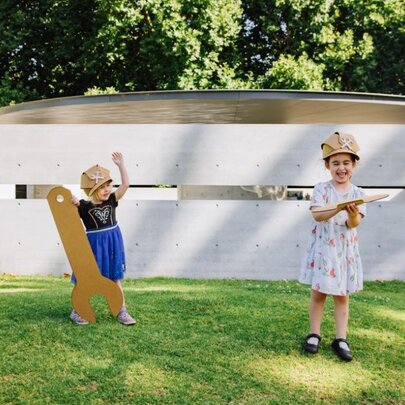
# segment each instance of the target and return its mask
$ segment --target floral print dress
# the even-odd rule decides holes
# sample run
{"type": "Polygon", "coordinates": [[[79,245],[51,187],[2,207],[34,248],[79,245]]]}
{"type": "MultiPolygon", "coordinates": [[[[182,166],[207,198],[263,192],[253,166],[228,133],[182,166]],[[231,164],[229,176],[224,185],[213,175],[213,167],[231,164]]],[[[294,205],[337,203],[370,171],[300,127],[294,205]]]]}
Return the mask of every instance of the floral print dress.
{"type": "MultiPolygon", "coordinates": [[[[310,284],[312,289],[327,294],[344,296],[351,293],[360,291],[363,287],[363,273],[361,260],[359,252],[357,227],[350,229],[345,225],[349,215],[343,209],[338,214],[326,221],[319,222],[312,220],[310,239],[306,255],[302,263],[299,280],[302,284],[310,284]]],[[[352,184],[348,192],[343,194],[338,192],[330,181],[317,184],[314,188],[311,207],[322,206],[344,200],[359,198],[365,194],[362,189],[352,184]]],[[[366,216],[366,206],[363,204],[358,207],[362,216],[366,216]]]]}

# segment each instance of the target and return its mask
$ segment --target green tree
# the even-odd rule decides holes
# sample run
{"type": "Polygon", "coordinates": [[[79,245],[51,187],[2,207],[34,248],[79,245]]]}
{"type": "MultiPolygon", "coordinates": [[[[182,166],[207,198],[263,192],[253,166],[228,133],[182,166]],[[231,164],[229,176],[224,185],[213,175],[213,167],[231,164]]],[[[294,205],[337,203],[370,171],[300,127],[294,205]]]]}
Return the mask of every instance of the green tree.
{"type": "Polygon", "coordinates": [[[34,99],[82,94],[88,89],[95,87],[103,89],[112,87],[120,91],[209,88],[233,88],[247,86],[248,82],[236,79],[237,55],[236,43],[240,29],[241,8],[240,1],[230,0],[68,0],[34,0],[26,1],[4,0],[0,6],[0,29],[4,34],[0,43],[0,75],[3,87],[0,97],[3,104],[34,99]]]}
{"type": "Polygon", "coordinates": [[[277,0],[273,1],[255,0],[245,0],[244,5],[244,28],[240,37],[240,49],[245,68],[249,70],[262,86],[272,88],[296,88],[353,91],[369,91],[391,93],[404,93],[404,80],[405,67],[404,58],[404,25],[405,21],[403,0],[363,0],[277,0]]]}
{"type": "Polygon", "coordinates": [[[405,4],[403,0],[375,0],[371,1],[363,0],[358,1],[352,0],[342,0],[336,18],[336,28],[341,31],[343,26],[352,30],[355,47],[355,53],[341,70],[342,86],[344,90],[362,91],[388,93],[405,93],[405,4]]]}
{"type": "Polygon", "coordinates": [[[293,56],[289,55],[285,56],[282,54],[279,59],[274,62],[271,69],[268,70],[262,77],[260,81],[260,87],[265,88],[272,88],[301,89],[322,90],[324,86],[323,79],[324,64],[317,64],[312,60],[309,59],[307,54],[303,53],[296,61],[293,56]]]}
{"type": "Polygon", "coordinates": [[[237,54],[236,43],[240,29],[240,19],[242,12],[239,1],[225,0],[169,0],[163,1],[154,0],[143,2],[143,11],[146,19],[139,43],[139,62],[138,67],[140,88],[145,89],[155,88],[166,89],[179,89],[232,88],[245,86],[244,82],[236,79],[235,70],[237,63],[237,54]]]}
{"type": "Polygon", "coordinates": [[[3,0],[0,6],[0,31],[2,35],[0,46],[0,53],[1,63],[0,70],[2,78],[6,78],[10,89],[22,89],[21,96],[24,100],[28,100],[45,97],[53,97],[77,94],[79,89],[86,88],[90,78],[86,73],[87,47],[87,39],[96,35],[94,20],[98,19],[94,11],[94,1],[67,1],[37,0],[23,1],[3,0]]]}
{"type": "Polygon", "coordinates": [[[0,8],[0,105],[43,98],[78,95],[92,89],[105,92],[110,88],[120,92],[169,89],[248,88],[274,88],[359,91],[403,94],[405,90],[405,11],[403,0],[82,0],[1,0],[0,8]]]}

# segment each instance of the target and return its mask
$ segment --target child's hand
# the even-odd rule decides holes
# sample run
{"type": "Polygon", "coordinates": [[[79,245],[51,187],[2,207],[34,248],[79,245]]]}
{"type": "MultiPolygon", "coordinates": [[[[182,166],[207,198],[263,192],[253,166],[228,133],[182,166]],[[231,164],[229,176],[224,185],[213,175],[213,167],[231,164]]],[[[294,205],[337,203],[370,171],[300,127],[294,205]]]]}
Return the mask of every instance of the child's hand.
{"type": "Polygon", "coordinates": [[[120,152],[113,152],[112,155],[112,159],[114,163],[118,166],[120,172],[121,178],[121,185],[117,188],[115,192],[115,196],[117,201],[121,198],[123,197],[130,185],[130,182],[127,170],[125,164],[123,154],[120,152]]]}
{"type": "Polygon", "coordinates": [[[360,223],[361,219],[361,215],[359,210],[356,204],[350,204],[345,207],[345,209],[348,214],[348,219],[346,223],[346,224],[348,228],[352,228],[357,227],[360,223]]]}
{"type": "Polygon", "coordinates": [[[349,217],[355,218],[359,214],[359,210],[356,204],[350,204],[345,207],[345,208],[347,212],[349,217]]]}
{"type": "Polygon", "coordinates": [[[114,163],[118,166],[124,164],[124,158],[121,152],[113,152],[112,155],[112,159],[114,163]]]}
{"type": "Polygon", "coordinates": [[[72,195],[72,199],[71,199],[73,206],[74,204],[77,208],[80,204],[80,201],[79,200],[76,196],[72,195]]]}

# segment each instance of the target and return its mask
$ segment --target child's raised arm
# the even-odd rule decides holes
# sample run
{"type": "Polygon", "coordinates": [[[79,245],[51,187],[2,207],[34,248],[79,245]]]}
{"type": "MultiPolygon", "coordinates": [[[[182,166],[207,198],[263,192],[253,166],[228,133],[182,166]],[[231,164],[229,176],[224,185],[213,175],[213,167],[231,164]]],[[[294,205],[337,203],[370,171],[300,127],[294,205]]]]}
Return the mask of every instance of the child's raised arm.
{"type": "Polygon", "coordinates": [[[125,165],[124,158],[121,152],[113,152],[112,155],[112,159],[114,163],[118,166],[120,172],[121,178],[121,184],[117,189],[115,192],[116,199],[118,200],[124,196],[130,185],[129,176],[125,165]]]}

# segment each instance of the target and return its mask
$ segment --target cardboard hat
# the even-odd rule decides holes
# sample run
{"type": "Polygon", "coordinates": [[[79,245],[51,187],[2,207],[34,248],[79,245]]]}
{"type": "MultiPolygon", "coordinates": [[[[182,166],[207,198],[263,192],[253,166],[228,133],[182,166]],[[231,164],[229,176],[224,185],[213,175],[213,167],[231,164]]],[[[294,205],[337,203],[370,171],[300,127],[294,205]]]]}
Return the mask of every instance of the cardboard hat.
{"type": "Polygon", "coordinates": [[[356,160],[360,159],[358,152],[360,149],[354,137],[350,134],[335,132],[330,136],[321,144],[322,154],[323,160],[333,155],[340,153],[348,153],[354,155],[356,160]]]}
{"type": "Polygon", "coordinates": [[[102,167],[98,165],[95,165],[90,168],[81,174],[81,182],[80,187],[85,191],[88,196],[91,196],[97,189],[108,181],[112,181],[109,170],[102,167]]]}

